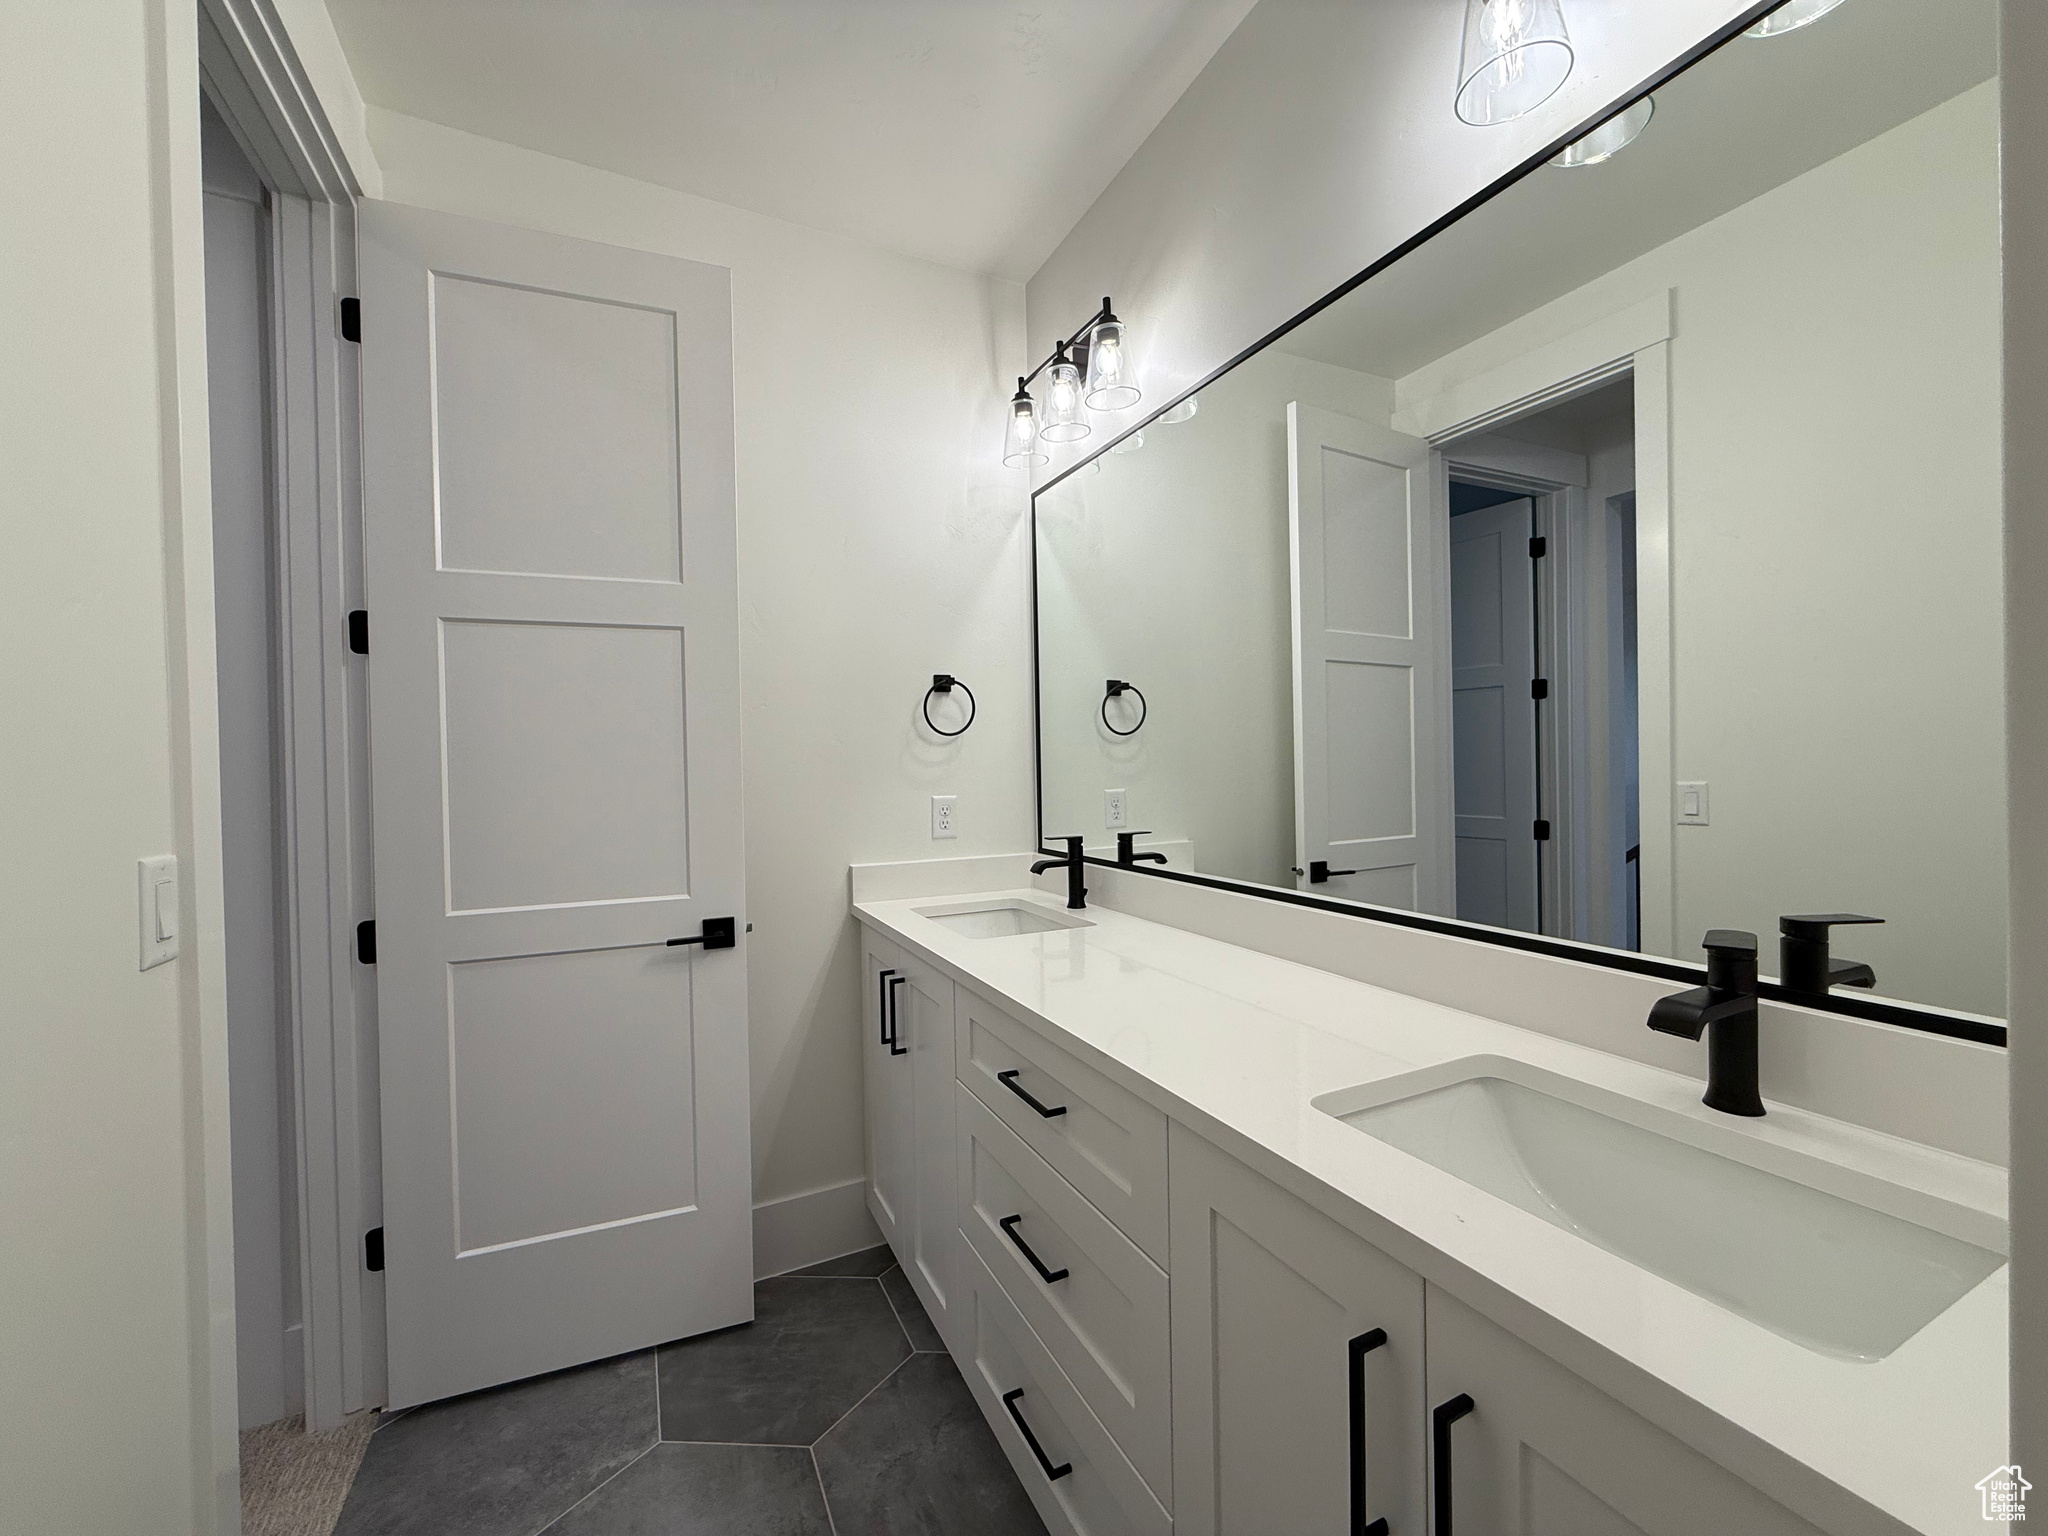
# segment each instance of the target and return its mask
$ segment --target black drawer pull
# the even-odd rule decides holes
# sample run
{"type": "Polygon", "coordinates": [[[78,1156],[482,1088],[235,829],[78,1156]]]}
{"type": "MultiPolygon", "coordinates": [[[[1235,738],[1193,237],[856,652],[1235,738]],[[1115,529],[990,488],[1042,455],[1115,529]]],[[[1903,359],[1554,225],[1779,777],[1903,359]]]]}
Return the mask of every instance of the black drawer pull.
{"type": "Polygon", "coordinates": [[[1050,1270],[1021,1237],[1015,1228],[1022,1220],[1021,1213],[1000,1218],[999,1225],[1011,1242],[1032,1266],[1041,1280],[1048,1284],[1056,1283],[1069,1277],[1070,1271],[1064,1267],[1057,1270],[1050,1270]]]}
{"type": "Polygon", "coordinates": [[[1350,1499],[1352,1536],[1387,1536],[1389,1526],[1385,1517],[1366,1522],[1366,1493],[1365,1355],[1386,1344],[1387,1336],[1383,1329],[1374,1328],[1351,1339],[1348,1343],[1350,1455],[1350,1499]]]}
{"type": "Polygon", "coordinates": [[[1018,1388],[1005,1393],[1001,1400],[1049,1480],[1056,1481],[1072,1472],[1072,1463],[1061,1463],[1056,1466],[1049,1460],[1035,1435],[1023,1417],[1016,1403],[1024,1394],[1024,1389],[1018,1388]]]}
{"type": "Polygon", "coordinates": [[[998,1081],[1008,1088],[1043,1118],[1053,1118],[1067,1114],[1067,1106],[1048,1107],[1017,1083],[1020,1069],[1011,1069],[997,1073],[998,1081]]]}
{"type": "Polygon", "coordinates": [[[899,1018],[896,988],[906,983],[908,978],[902,975],[892,975],[887,983],[886,998],[887,1002],[888,1032],[886,1043],[892,1056],[908,1055],[908,1049],[900,1045],[899,1018]]]}
{"type": "Polygon", "coordinates": [[[878,1010],[879,1044],[886,1046],[890,1044],[889,1005],[889,979],[898,973],[892,968],[880,970],[878,974],[878,1010]]]}
{"type": "Polygon", "coordinates": [[[1469,1394],[1460,1394],[1432,1410],[1434,1476],[1435,1536],[1453,1536],[1452,1505],[1452,1425],[1475,1410],[1475,1402],[1469,1394]]]}

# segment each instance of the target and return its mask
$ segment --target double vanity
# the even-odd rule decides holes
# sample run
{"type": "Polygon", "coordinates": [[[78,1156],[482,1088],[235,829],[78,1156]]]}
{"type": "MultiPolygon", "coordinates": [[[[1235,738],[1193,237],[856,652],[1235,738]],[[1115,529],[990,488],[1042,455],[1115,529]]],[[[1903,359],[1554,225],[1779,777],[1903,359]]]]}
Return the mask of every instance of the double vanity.
{"type": "MultiPolygon", "coordinates": [[[[1737,1118],[1701,1104],[1705,1047],[1690,1075],[1137,915],[1156,881],[1091,864],[1087,906],[1069,911],[1063,870],[1032,886],[1023,859],[855,868],[853,899],[862,934],[870,1206],[1051,1531],[1525,1536],[1937,1532],[1982,1528],[1975,1483],[2004,1459],[2005,1173],[1993,1163],[1778,1101],[1767,1073],[1763,1118],[1737,1118]]],[[[1181,899],[1212,904],[1211,932],[1259,897],[1182,889],[1181,899]]],[[[1474,945],[1428,934],[1453,968],[1474,945]]],[[[1602,1008],[1602,974],[1585,968],[1588,1008],[1602,1008]]],[[[1765,1031],[1800,1027],[1798,1010],[1778,1010],[1765,1031]]]]}

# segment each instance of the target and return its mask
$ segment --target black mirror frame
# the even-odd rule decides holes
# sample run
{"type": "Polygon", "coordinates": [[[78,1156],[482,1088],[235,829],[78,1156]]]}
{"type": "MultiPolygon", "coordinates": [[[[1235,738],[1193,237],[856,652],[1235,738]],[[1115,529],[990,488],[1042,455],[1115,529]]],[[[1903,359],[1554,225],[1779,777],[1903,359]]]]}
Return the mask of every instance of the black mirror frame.
{"type": "MultiPolygon", "coordinates": [[[[1044,819],[1044,770],[1037,522],[1038,497],[1096,461],[1148,425],[1546,164],[1554,155],[1632,103],[1658,89],[1740,35],[1787,0],[1760,0],[1642,83],[1618,97],[1485,188],[1374,261],[1145,417],[1033,490],[1031,524],[1034,821],[1040,853],[1058,856],[1064,851],[1046,846],[1044,819]]],[[[1176,881],[1456,937],[1695,986],[1705,983],[1706,967],[1601,946],[1227,878],[1186,873],[1159,866],[1127,866],[1091,855],[1086,862],[1152,879],[1176,881]]],[[[1760,997],[1998,1048],[2007,1047],[2007,1027],[1974,1015],[1834,992],[1820,999],[1767,981],[1758,987],[1760,997]]]]}

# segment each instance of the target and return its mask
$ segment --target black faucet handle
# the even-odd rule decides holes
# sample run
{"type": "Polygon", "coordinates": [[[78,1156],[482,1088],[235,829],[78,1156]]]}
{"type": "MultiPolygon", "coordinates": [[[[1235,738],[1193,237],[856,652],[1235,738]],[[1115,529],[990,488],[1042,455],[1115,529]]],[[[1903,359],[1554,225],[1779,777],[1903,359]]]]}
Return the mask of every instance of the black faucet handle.
{"type": "Polygon", "coordinates": [[[1832,926],[1881,924],[1886,921],[1881,918],[1849,913],[1785,915],[1780,918],[1780,935],[1794,938],[1826,943],[1832,926]]]}
{"type": "Polygon", "coordinates": [[[1067,847],[1069,858],[1078,863],[1084,858],[1083,849],[1084,839],[1083,835],[1076,834],[1066,836],[1063,840],[1067,847]]]}
{"type": "Polygon", "coordinates": [[[1758,948],[1757,934],[1745,930],[1715,929],[1707,932],[1702,941],[1702,948],[1711,954],[1720,953],[1755,956],[1758,948]]]}

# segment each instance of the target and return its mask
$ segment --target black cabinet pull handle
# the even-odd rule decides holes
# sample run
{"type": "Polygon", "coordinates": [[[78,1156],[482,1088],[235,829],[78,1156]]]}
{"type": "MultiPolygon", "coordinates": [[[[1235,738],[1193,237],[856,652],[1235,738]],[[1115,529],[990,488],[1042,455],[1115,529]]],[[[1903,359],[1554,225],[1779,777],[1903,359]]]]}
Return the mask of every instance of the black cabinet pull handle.
{"type": "Polygon", "coordinates": [[[896,988],[906,983],[908,978],[902,975],[892,975],[887,983],[886,1000],[886,1010],[888,1021],[888,1032],[886,1043],[892,1056],[908,1055],[908,1049],[900,1046],[899,1022],[896,988]]]}
{"type": "Polygon", "coordinates": [[[1072,1472],[1072,1464],[1063,1462],[1056,1466],[1051,1462],[1017,1406],[1017,1402],[1024,1394],[1024,1389],[1018,1388],[1005,1393],[1001,1400],[1038,1462],[1049,1481],[1056,1481],[1072,1472]]]}
{"type": "Polygon", "coordinates": [[[1367,1459],[1365,1413],[1365,1355],[1389,1342],[1382,1328],[1374,1328],[1351,1339],[1348,1345],[1350,1456],[1350,1499],[1352,1536],[1387,1536],[1389,1525],[1384,1517],[1366,1522],[1366,1471],[1367,1459]]]}
{"type": "Polygon", "coordinates": [[[1469,1394],[1461,1394],[1432,1409],[1435,1536],[1453,1536],[1452,1497],[1452,1424],[1475,1411],[1475,1402],[1469,1394]]]}
{"type": "Polygon", "coordinates": [[[1029,1262],[1041,1280],[1049,1285],[1068,1278],[1071,1271],[1064,1267],[1055,1271],[1048,1268],[1022,1238],[1015,1228],[1023,1219],[1021,1213],[1000,1218],[999,1226],[1017,1249],[1029,1262]]]}
{"type": "Polygon", "coordinates": [[[1043,1118],[1051,1119],[1068,1113],[1067,1106],[1047,1107],[1016,1081],[1022,1069],[1011,1069],[997,1073],[998,1080],[1033,1109],[1043,1118]]]}
{"type": "Polygon", "coordinates": [[[897,974],[894,968],[880,970],[878,974],[878,1022],[879,1044],[886,1046],[890,1044],[889,1001],[889,979],[897,974]]]}

